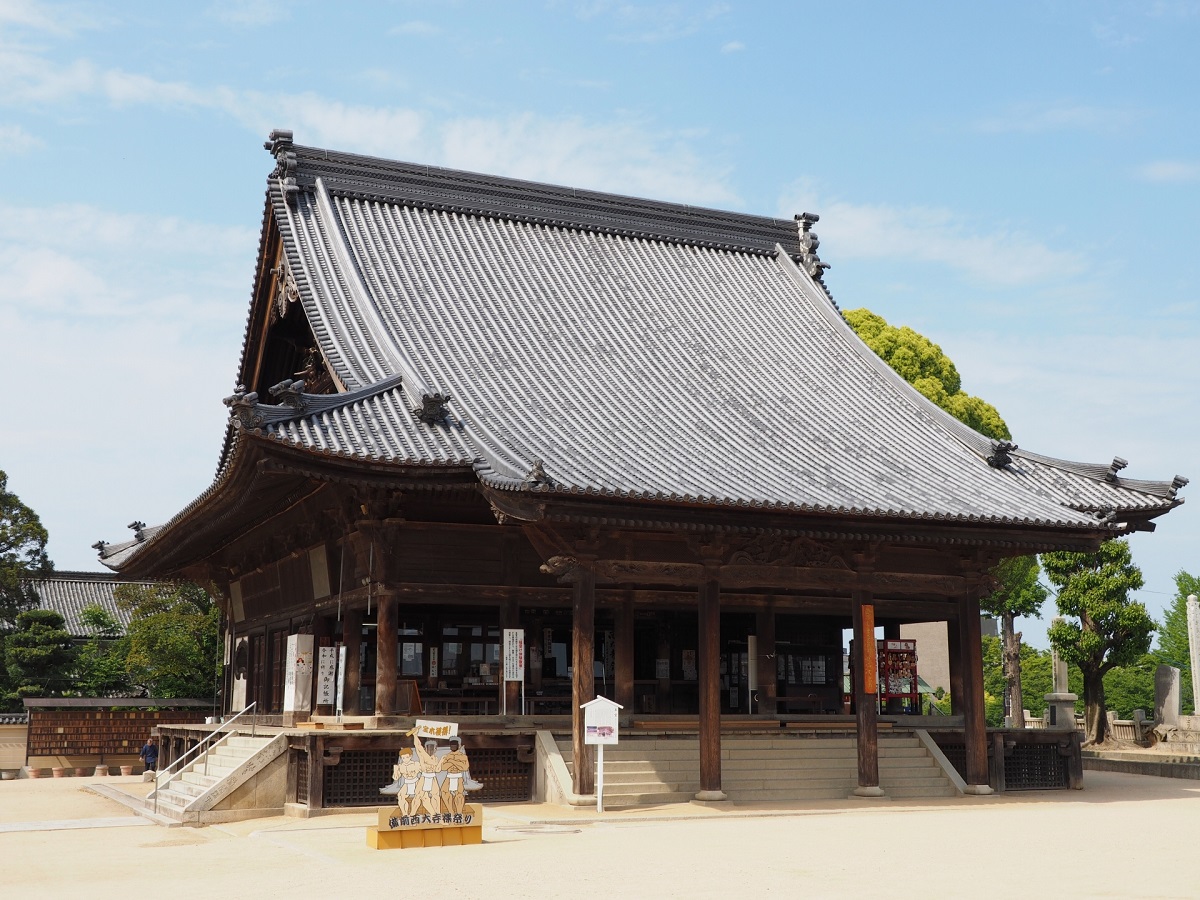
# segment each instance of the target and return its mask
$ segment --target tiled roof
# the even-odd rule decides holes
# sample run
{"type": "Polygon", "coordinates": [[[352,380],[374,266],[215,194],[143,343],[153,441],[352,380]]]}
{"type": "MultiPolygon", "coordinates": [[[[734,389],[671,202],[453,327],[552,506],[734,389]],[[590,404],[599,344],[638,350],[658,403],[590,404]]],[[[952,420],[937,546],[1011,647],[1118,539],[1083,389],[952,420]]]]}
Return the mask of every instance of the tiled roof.
{"type": "MultiPolygon", "coordinates": [[[[630,498],[650,501],[918,520],[1025,524],[1105,532],[1170,510],[1183,483],[1121,480],[1114,467],[1065,462],[990,441],[936,407],[893,372],[850,329],[822,284],[810,217],[803,223],[659,203],[300,147],[276,133],[270,146],[280,164],[268,180],[268,201],[307,320],[343,394],[305,395],[278,406],[231,397],[241,430],[231,431],[214,486],[172,521],[179,521],[223,488],[246,431],[310,452],[408,466],[472,466],[484,483],[503,489],[630,498]]],[[[155,529],[144,529],[144,541],[104,547],[105,564],[118,569],[155,537],[155,529]]]]}
{"type": "MultiPolygon", "coordinates": [[[[688,241],[682,231],[663,239],[653,229],[597,230],[584,216],[571,227],[552,217],[518,216],[486,194],[457,205],[460,184],[474,176],[339,155],[335,172],[321,152],[296,147],[298,188],[290,194],[276,178],[272,195],[292,270],[323,351],[345,384],[365,386],[400,375],[410,408],[428,391],[451,395],[447,408],[489,481],[498,486],[653,499],[899,517],[1097,527],[1097,510],[1164,511],[1175,503],[1169,483],[1111,484],[1100,475],[1107,467],[1082,467],[1016,451],[1010,467],[990,467],[991,442],[947,416],[906,384],[860,342],[821,289],[780,245],[773,254],[729,241],[688,241]],[[539,459],[547,479],[531,473],[539,459]]],[[[397,421],[391,404],[382,419],[347,417],[338,444],[382,447],[374,428],[397,421]]],[[[387,444],[400,458],[434,461],[409,428],[387,444]]],[[[324,433],[290,427],[293,442],[323,445],[324,433]]],[[[765,220],[760,237],[778,234],[779,220],[765,220]]],[[[434,441],[440,427],[415,423],[434,441]]],[[[642,209],[654,203],[620,212],[627,223],[642,209]]]]}
{"type": "Polygon", "coordinates": [[[113,574],[92,572],[55,572],[50,577],[32,583],[39,596],[39,608],[56,611],[64,617],[66,630],[73,636],[81,638],[91,636],[92,632],[82,621],[82,614],[85,606],[98,605],[115,618],[124,630],[129,626],[130,614],[118,606],[114,598],[114,592],[117,586],[125,582],[113,574]]]}

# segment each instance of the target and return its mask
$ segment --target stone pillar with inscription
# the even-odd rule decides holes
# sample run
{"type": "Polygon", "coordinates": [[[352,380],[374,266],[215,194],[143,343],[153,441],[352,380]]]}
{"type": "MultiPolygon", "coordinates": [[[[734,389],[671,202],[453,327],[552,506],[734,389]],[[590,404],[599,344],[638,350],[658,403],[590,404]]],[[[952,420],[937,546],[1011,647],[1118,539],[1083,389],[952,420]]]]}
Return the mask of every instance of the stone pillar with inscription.
{"type": "MultiPolygon", "coordinates": [[[[1069,731],[1075,729],[1075,712],[1077,696],[1069,691],[1067,662],[1058,655],[1057,651],[1052,650],[1052,692],[1044,696],[1047,702],[1047,725],[1048,729],[1069,731]]],[[[1063,621],[1062,617],[1056,617],[1052,620],[1051,625],[1063,621]]]]}

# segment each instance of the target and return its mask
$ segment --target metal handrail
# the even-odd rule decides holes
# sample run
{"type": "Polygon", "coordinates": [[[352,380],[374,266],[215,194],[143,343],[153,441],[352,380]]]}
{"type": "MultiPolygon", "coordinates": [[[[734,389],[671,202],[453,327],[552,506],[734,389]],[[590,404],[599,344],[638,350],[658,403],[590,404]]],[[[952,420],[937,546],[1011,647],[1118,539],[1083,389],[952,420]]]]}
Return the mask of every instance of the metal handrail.
{"type": "MultiPolygon", "coordinates": [[[[205,775],[208,775],[208,751],[214,749],[232,735],[228,731],[220,739],[210,744],[211,739],[216,735],[221,733],[239,718],[256,707],[256,700],[223,723],[216,729],[207,735],[165,769],[156,773],[155,784],[150,796],[154,799],[154,813],[158,813],[158,800],[162,776],[170,776],[191,756],[201,751],[205,752],[205,775]]],[[[257,717],[252,722],[252,736],[256,736],[257,717]]],[[[170,777],[166,780],[170,783],[170,777]]]]}

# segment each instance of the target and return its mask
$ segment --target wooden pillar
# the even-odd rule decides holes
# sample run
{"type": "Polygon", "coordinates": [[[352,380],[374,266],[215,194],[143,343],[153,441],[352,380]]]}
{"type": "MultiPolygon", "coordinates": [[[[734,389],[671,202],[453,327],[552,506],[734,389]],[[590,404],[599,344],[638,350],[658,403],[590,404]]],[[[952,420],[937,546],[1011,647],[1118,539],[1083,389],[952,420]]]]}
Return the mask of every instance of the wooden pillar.
{"type": "Polygon", "coordinates": [[[323,762],[325,739],[317,735],[306,736],[306,750],[308,762],[307,773],[307,805],[309,810],[323,809],[324,803],[323,789],[324,785],[324,766],[323,762]]]}
{"type": "Polygon", "coordinates": [[[626,714],[632,714],[635,702],[634,689],[635,618],[632,591],[627,591],[615,610],[615,671],[614,675],[615,701],[623,707],[626,714]]]}
{"type": "Polygon", "coordinates": [[[584,743],[584,713],[580,706],[595,698],[594,666],[595,600],[595,577],[593,572],[580,566],[574,572],[572,632],[572,677],[573,787],[575,794],[590,795],[596,790],[592,748],[584,743]]]}
{"type": "Polygon", "coordinates": [[[877,656],[874,629],[874,605],[869,591],[855,591],[852,598],[852,615],[854,638],[854,651],[852,657],[853,678],[855,697],[858,761],[858,786],[854,791],[855,795],[865,797],[880,797],[885,794],[879,784],[877,712],[878,705],[877,656]]]}
{"type": "Polygon", "coordinates": [[[728,799],[721,786],[720,651],[720,588],[715,568],[706,572],[698,594],[699,732],[700,754],[700,790],[695,796],[698,801],[720,801],[728,799]]]}
{"type": "Polygon", "coordinates": [[[764,715],[774,715],[777,711],[777,691],[778,673],[776,657],[776,616],[773,598],[764,609],[756,611],[757,657],[758,703],[756,711],[764,715]]]}
{"type": "Polygon", "coordinates": [[[657,635],[655,664],[656,674],[656,704],[655,713],[660,714],[668,714],[673,712],[671,701],[671,664],[672,652],[670,618],[665,614],[659,614],[657,622],[657,635]],[[665,673],[659,670],[659,660],[666,661],[665,673]]]}
{"type": "Polygon", "coordinates": [[[345,609],[343,616],[343,643],[346,649],[343,695],[343,711],[345,715],[360,716],[361,668],[361,641],[363,618],[363,611],[359,609],[345,609]]]}
{"type": "Polygon", "coordinates": [[[961,646],[958,617],[946,622],[947,646],[951,702],[951,714],[956,715],[962,715],[964,710],[963,703],[964,688],[961,646]]]}
{"type": "Polygon", "coordinates": [[[376,716],[389,716],[395,714],[398,688],[397,654],[398,634],[397,600],[394,594],[384,593],[378,596],[376,639],[376,666],[375,707],[374,711],[376,716]]]}
{"type": "Polygon", "coordinates": [[[977,592],[971,591],[963,596],[959,601],[958,635],[962,689],[962,712],[964,720],[964,739],[966,754],[966,772],[962,773],[969,793],[990,794],[985,709],[979,604],[977,592]]]}
{"type": "MultiPolygon", "coordinates": [[[[508,715],[521,715],[521,682],[517,681],[508,682],[504,680],[504,660],[502,655],[500,662],[499,683],[499,702],[501,710],[506,710],[508,715]]],[[[514,595],[506,596],[500,603],[500,624],[502,641],[504,629],[515,629],[520,627],[520,614],[518,597],[514,595]]],[[[526,635],[526,647],[528,648],[529,635],[526,635]]],[[[525,660],[528,662],[528,653],[525,660]]],[[[501,647],[503,655],[503,643],[501,647]]]]}

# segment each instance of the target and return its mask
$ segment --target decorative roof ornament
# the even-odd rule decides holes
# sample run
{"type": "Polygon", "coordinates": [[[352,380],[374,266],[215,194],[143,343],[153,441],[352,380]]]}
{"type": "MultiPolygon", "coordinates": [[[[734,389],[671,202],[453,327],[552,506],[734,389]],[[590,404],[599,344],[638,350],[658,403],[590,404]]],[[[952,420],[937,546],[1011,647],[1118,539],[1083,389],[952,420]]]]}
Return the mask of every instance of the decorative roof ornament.
{"type": "Polygon", "coordinates": [[[1128,461],[1118,456],[1114,456],[1109,470],[1105,475],[1105,480],[1111,483],[1117,483],[1117,473],[1128,466],[1128,461]]]}
{"type": "Polygon", "coordinates": [[[430,425],[446,425],[449,417],[447,405],[452,398],[450,394],[437,392],[432,394],[422,394],[422,407],[412,410],[414,416],[424,423],[430,425]]]}
{"type": "Polygon", "coordinates": [[[289,206],[294,206],[299,190],[295,175],[297,167],[297,156],[293,149],[293,134],[292,130],[275,129],[270,133],[268,141],[264,143],[264,149],[268,150],[276,159],[277,165],[271,177],[279,178],[285,199],[289,206]]]}
{"type": "Polygon", "coordinates": [[[280,265],[271,270],[272,274],[276,276],[275,291],[272,308],[275,318],[284,318],[287,314],[291,304],[296,302],[300,295],[297,283],[293,275],[286,257],[281,255],[280,265]]]}
{"type": "Polygon", "coordinates": [[[545,471],[542,459],[534,459],[531,469],[524,478],[524,484],[530,487],[552,486],[554,483],[545,471]]]}
{"type": "Polygon", "coordinates": [[[1189,479],[1183,476],[1177,475],[1172,480],[1171,487],[1168,492],[1168,497],[1171,499],[1175,499],[1177,491],[1189,484],[1189,479]]]}
{"type": "Polygon", "coordinates": [[[146,524],[140,520],[136,520],[127,526],[129,529],[134,531],[135,539],[140,542],[145,539],[144,529],[146,528],[146,524]]]}
{"type": "Polygon", "coordinates": [[[238,385],[233,394],[223,399],[223,403],[230,408],[232,414],[235,418],[235,425],[240,428],[247,429],[259,428],[263,423],[263,417],[258,411],[258,392],[246,392],[245,385],[238,385]]]}
{"type": "Polygon", "coordinates": [[[307,403],[303,395],[306,384],[304,380],[287,379],[269,388],[269,393],[280,403],[298,411],[303,411],[306,407],[307,403]]]}
{"type": "Polygon", "coordinates": [[[817,253],[820,243],[816,234],[811,231],[812,225],[819,221],[819,215],[805,212],[794,217],[799,226],[799,242],[801,253],[798,262],[807,273],[824,288],[823,273],[830,265],[822,262],[817,253]]]}
{"type": "Polygon", "coordinates": [[[90,546],[97,551],[101,559],[105,558],[109,555],[107,551],[110,542],[100,540],[90,546]]]}
{"type": "Polygon", "coordinates": [[[987,463],[994,468],[1002,468],[1012,463],[1011,451],[1018,449],[1018,445],[1009,441],[995,440],[991,440],[992,454],[987,457],[987,463]]]}

